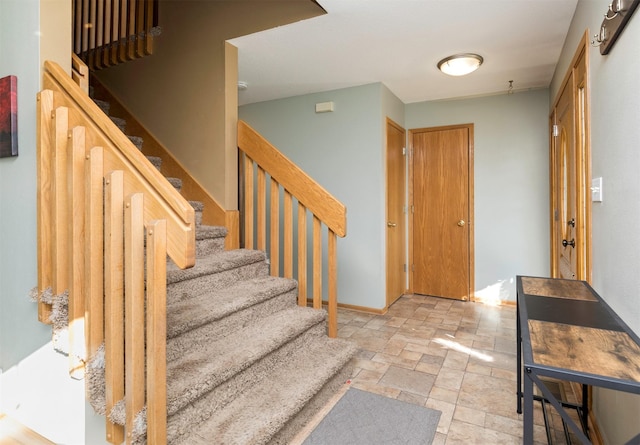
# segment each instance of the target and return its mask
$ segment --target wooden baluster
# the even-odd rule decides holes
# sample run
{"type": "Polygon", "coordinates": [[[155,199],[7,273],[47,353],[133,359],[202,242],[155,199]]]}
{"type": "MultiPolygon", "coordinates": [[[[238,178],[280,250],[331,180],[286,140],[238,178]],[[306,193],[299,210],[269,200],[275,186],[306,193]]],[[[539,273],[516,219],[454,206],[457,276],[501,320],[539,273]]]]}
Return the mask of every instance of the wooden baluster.
{"type": "Polygon", "coordinates": [[[52,202],[53,226],[53,264],[52,277],[53,287],[52,291],[54,298],[68,291],[70,274],[69,269],[69,226],[70,222],[69,213],[69,202],[67,188],[67,157],[68,125],[68,108],[59,106],[54,112],[51,139],[53,143],[52,151],[54,156],[53,198],[52,202]]]}
{"type": "Polygon", "coordinates": [[[307,306],[307,291],[308,287],[307,270],[307,219],[306,208],[302,203],[298,202],[298,306],[307,306]]]}
{"type": "Polygon", "coordinates": [[[88,31],[88,37],[87,35],[88,43],[88,51],[87,64],[90,66],[95,66],[96,34],[97,22],[96,24],[97,14],[97,3],[101,0],[88,0],[88,18],[85,27],[88,31]]]}
{"type": "Polygon", "coordinates": [[[279,184],[271,177],[270,184],[270,262],[271,276],[279,276],[280,245],[279,242],[279,222],[280,218],[279,211],[280,206],[279,193],[279,184]]]}
{"type": "Polygon", "coordinates": [[[284,277],[289,278],[293,278],[293,224],[292,201],[292,195],[286,190],[284,190],[284,231],[283,235],[284,237],[283,244],[284,256],[284,277]]]}
{"type": "Polygon", "coordinates": [[[71,254],[71,276],[70,280],[68,313],[69,321],[69,346],[70,374],[75,378],[82,378],[84,374],[84,363],[86,359],[85,329],[84,325],[85,309],[85,256],[86,252],[85,237],[85,157],[86,149],[85,145],[86,133],[85,127],[77,126],[72,129],[70,133],[71,140],[69,145],[68,162],[68,171],[70,175],[70,214],[71,220],[68,250],[71,254]]]}
{"type": "Polygon", "coordinates": [[[106,0],[111,4],[110,19],[111,17],[110,28],[111,32],[110,47],[105,56],[106,61],[104,65],[109,66],[119,63],[117,59],[119,43],[118,44],[119,34],[119,23],[120,19],[119,15],[120,7],[120,0],[106,0]]]}
{"type": "Polygon", "coordinates": [[[133,443],[131,433],[134,427],[135,417],[144,408],[145,398],[145,342],[144,337],[145,333],[144,294],[144,207],[143,194],[137,193],[125,198],[125,231],[124,235],[125,255],[125,392],[126,417],[125,430],[127,444],[133,443]]]}
{"type": "Polygon", "coordinates": [[[265,172],[259,165],[257,168],[257,180],[258,184],[257,195],[257,248],[259,250],[266,251],[266,177],[265,172]]]}
{"type": "Polygon", "coordinates": [[[105,43],[104,36],[105,38],[105,17],[104,13],[106,0],[93,0],[97,2],[96,18],[94,24],[96,37],[95,46],[94,52],[95,52],[93,67],[98,69],[102,67],[103,57],[103,46],[105,43]]]}
{"type": "Polygon", "coordinates": [[[332,338],[337,338],[337,238],[335,233],[331,229],[328,232],[328,306],[328,336],[332,338]]]}
{"type": "Polygon", "coordinates": [[[145,28],[146,20],[145,22],[146,3],[148,3],[144,0],[137,0],[136,10],[135,25],[136,29],[135,30],[136,39],[135,44],[135,56],[138,58],[145,56],[144,48],[145,38],[146,33],[145,28]]]}
{"type": "Polygon", "coordinates": [[[321,222],[314,214],[313,219],[313,262],[312,266],[313,272],[313,307],[316,309],[322,309],[322,241],[321,222]]]}
{"type": "Polygon", "coordinates": [[[120,0],[120,5],[118,19],[119,19],[118,30],[118,35],[117,58],[115,63],[125,62],[126,61],[128,37],[127,34],[127,22],[128,4],[128,0],[120,0]]]}
{"type": "Polygon", "coordinates": [[[101,52],[101,56],[99,66],[101,68],[106,68],[111,64],[109,59],[111,50],[110,45],[112,40],[111,36],[113,31],[113,26],[111,12],[111,5],[114,0],[104,0],[103,25],[102,39],[102,43],[104,47],[101,52]]]}
{"type": "Polygon", "coordinates": [[[254,247],[254,186],[253,161],[245,153],[244,158],[244,172],[243,176],[244,180],[244,192],[243,196],[244,202],[244,247],[247,249],[253,249],[254,247]]]}
{"type": "Polygon", "coordinates": [[[167,413],[166,400],[166,254],[166,220],[154,220],[147,225],[147,353],[147,444],[162,445],[166,444],[167,413]]]}
{"type": "Polygon", "coordinates": [[[127,51],[126,56],[128,60],[133,60],[137,57],[135,52],[137,43],[136,28],[136,8],[138,0],[129,0],[128,10],[127,15],[127,20],[128,24],[126,36],[127,38],[127,51]]]}
{"type": "MultiPolygon", "coordinates": [[[[52,191],[54,179],[54,158],[52,136],[53,90],[44,90],[37,95],[37,179],[37,246],[38,278],[37,293],[38,297],[44,292],[51,292],[53,284],[52,256],[53,252],[53,200],[52,191]]],[[[45,323],[50,323],[51,305],[38,299],[38,321],[45,323]]]]}
{"type": "Polygon", "coordinates": [[[87,52],[91,49],[89,45],[89,41],[90,21],[90,17],[89,15],[90,11],[89,0],[82,0],[82,13],[81,17],[82,37],[82,52],[87,58],[87,52]]]}
{"type": "Polygon", "coordinates": [[[153,37],[150,32],[154,26],[154,16],[157,5],[156,0],[145,0],[146,7],[145,20],[144,32],[145,30],[144,42],[144,46],[143,51],[145,55],[151,55],[153,51],[153,37]]]}
{"type": "Polygon", "coordinates": [[[83,0],[74,0],[75,11],[74,14],[75,18],[74,29],[74,52],[77,54],[81,54],[83,49],[83,43],[82,39],[83,33],[83,24],[81,19],[82,13],[83,0]]]}
{"type": "MultiPolygon", "coordinates": [[[[124,183],[122,171],[112,171],[106,176],[105,185],[105,328],[105,374],[106,412],[110,412],[116,402],[124,398],[124,255],[124,183]]],[[[106,434],[108,443],[121,444],[124,439],[124,427],[116,425],[106,419],[106,434]]]]}
{"type": "Polygon", "coordinates": [[[102,147],[93,147],[90,153],[89,160],[86,164],[87,170],[85,177],[87,182],[86,187],[86,242],[88,253],[85,258],[85,268],[87,272],[85,286],[87,315],[86,326],[87,330],[85,334],[88,341],[88,357],[92,357],[97,351],[104,339],[104,287],[103,283],[104,267],[104,225],[103,208],[104,187],[103,183],[104,151],[102,147]]]}

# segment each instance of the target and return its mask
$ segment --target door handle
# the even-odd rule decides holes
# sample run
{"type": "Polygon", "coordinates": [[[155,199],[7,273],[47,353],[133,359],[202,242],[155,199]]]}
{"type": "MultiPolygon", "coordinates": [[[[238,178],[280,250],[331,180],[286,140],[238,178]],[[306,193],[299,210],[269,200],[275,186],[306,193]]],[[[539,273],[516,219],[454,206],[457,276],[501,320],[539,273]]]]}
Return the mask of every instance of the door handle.
{"type": "Polygon", "coordinates": [[[567,241],[565,238],[562,242],[563,247],[567,247],[569,245],[574,248],[575,248],[575,239],[570,240],[572,241],[567,241]]]}
{"type": "Polygon", "coordinates": [[[457,224],[459,227],[463,227],[465,225],[465,221],[463,220],[459,220],[457,224]]]}
{"type": "Polygon", "coordinates": [[[387,226],[390,227],[395,227],[398,225],[395,223],[391,222],[387,222],[387,226]]]}

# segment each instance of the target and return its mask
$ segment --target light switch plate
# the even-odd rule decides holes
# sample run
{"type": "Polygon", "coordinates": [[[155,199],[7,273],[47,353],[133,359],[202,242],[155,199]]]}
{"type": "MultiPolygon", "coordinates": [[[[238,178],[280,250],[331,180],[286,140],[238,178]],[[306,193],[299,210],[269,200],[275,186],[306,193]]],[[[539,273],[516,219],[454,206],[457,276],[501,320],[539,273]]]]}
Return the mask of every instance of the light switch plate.
{"type": "Polygon", "coordinates": [[[592,198],[593,203],[594,202],[602,202],[603,198],[602,189],[602,177],[592,178],[591,188],[592,198]]]}

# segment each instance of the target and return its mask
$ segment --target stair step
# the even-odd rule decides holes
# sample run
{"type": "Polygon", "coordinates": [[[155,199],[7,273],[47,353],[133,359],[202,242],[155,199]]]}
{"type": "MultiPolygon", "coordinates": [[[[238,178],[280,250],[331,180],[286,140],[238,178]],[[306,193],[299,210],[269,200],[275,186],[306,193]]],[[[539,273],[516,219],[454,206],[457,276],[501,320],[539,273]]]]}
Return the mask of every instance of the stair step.
{"type": "Polygon", "coordinates": [[[142,137],[136,136],[128,136],[129,140],[140,150],[142,150],[143,144],[144,141],[142,137]]]}
{"type": "Polygon", "coordinates": [[[228,231],[225,227],[217,226],[199,225],[197,213],[196,214],[196,258],[199,259],[208,256],[217,252],[221,252],[225,250],[225,239],[228,231]]]}
{"type": "Polygon", "coordinates": [[[146,157],[160,172],[162,161],[162,160],[160,157],[152,156],[146,156],[146,157]]]}
{"type": "Polygon", "coordinates": [[[167,338],[172,339],[213,322],[218,322],[214,325],[209,327],[210,331],[206,337],[208,342],[218,336],[227,335],[235,329],[242,328],[257,316],[237,316],[241,312],[253,308],[277,296],[293,293],[294,296],[289,305],[295,305],[295,298],[297,287],[296,281],[278,277],[266,276],[242,281],[214,293],[205,293],[192,298],[167,305],[167,338]],[[226,320],[226,317],[233,317],[233,320],[226,320]]]}
{"type": "Polygon", "coordinates": [[[93,100],[103,112],[107,115],[109,115],[110,108],[110,104],[109,102],[97,99],[93,99],[93,100]]]}
{"type": "Polygon", "coordinates": [[[170,261],[167,266],[167,300],[169,304],[207,292],[228,287],[239,280],[248,279],[268,275],[268,267],[265,253],[261,251],[241,249],[224,251],[217,254],[199,259],[194,267],[182,270],[170,261]]]}
{"type": "Polygon", "coordinates": [[[178,178],[168,177],[166,178],[173,187],[177,189],[176,190],[180,191],[182,186],[182,180],[178,178]]]}
{"type": "Polygon", "coordinates": [[[109,116],[112,121],[122,132],[125,132],[126,126],[126,120],[121,118],[110,116],[109,116]]]}
{"type": "Polygon", "coordinates": [[[318,332],[318,338],[324,331],[326,312],[295,306],[288,309],[258,320],[254,323],[220,340],[211,342],[203,342],[203,347],[169,362],[167,368],[167,380],[170,384],[167,389],[167,405],[168,415],[172,415],[240,372],[316,325],[321,324],[321,328],[318,332]],[[210,358],[216,356],[216,361],[210,358]]]}
{"type": "Polygon", "coordinates": [[[314,396],[344,368],[355,354],[356,349],[353,344],[341,340],[318,337],[313,343],[298,351],[290,359],[271,369],[263,377],[263,381],[269,384],[258,384],[242,394],[226,406],[223,411],[200,423],[189,436],[177,443],[182,444],[205,445],[213,442],[231,445],[265,444],[294,418],[314,396]]]}
{"type": "MultiPolygon", "coordinates": [[[[297,292],[297,287],[288,291],[280,289],[280,293],[274,292],[274,295],[245,308],[240,308],[229,314],[224,318],[196,327],[176,337],[169,339],[167,345],[167,360],[172,360],[187,352],[197,349],[201,349],[203,341],[207,342],[216,341],[230,335],[237,330],[243,328],[261,318],[295,306],[297,292]]],[[[251,297],[245,293],[244,298],[251,297]]]]}
{"type": "Polygon", "coordinates": [[[202,202],[198,201],[189,201],[189,204],[194,208],[195,214],[196,226],[198,226],[202,224],[202,216],[204,208],[204,204],[202,202]]]}

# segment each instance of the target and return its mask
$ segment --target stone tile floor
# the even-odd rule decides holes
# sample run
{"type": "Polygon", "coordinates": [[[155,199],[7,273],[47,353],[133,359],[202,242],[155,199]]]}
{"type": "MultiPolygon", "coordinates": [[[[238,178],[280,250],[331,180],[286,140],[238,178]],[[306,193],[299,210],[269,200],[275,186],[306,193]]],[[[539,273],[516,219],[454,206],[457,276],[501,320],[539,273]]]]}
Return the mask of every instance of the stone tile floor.
{"type": "MultiPolygon", "coordinates": [[[[355,341],[362,348],[356,360],[352,383],[354,387],[435,409],[442,412],[434,444],[522,444],[522,416],[516,413],[516,306],[493,306],[418,295],[405,295],[395,302],[383,316],[343,309],[339,310],[338,336],[355,341]]],[[[534,438],[536,444],[547,443],[540,403],[536,403],[534,438]]],[[[551,423],[556,427],[552,430],[554,444],[566,444],[560,417],[554,413],[551,423]]]]}

